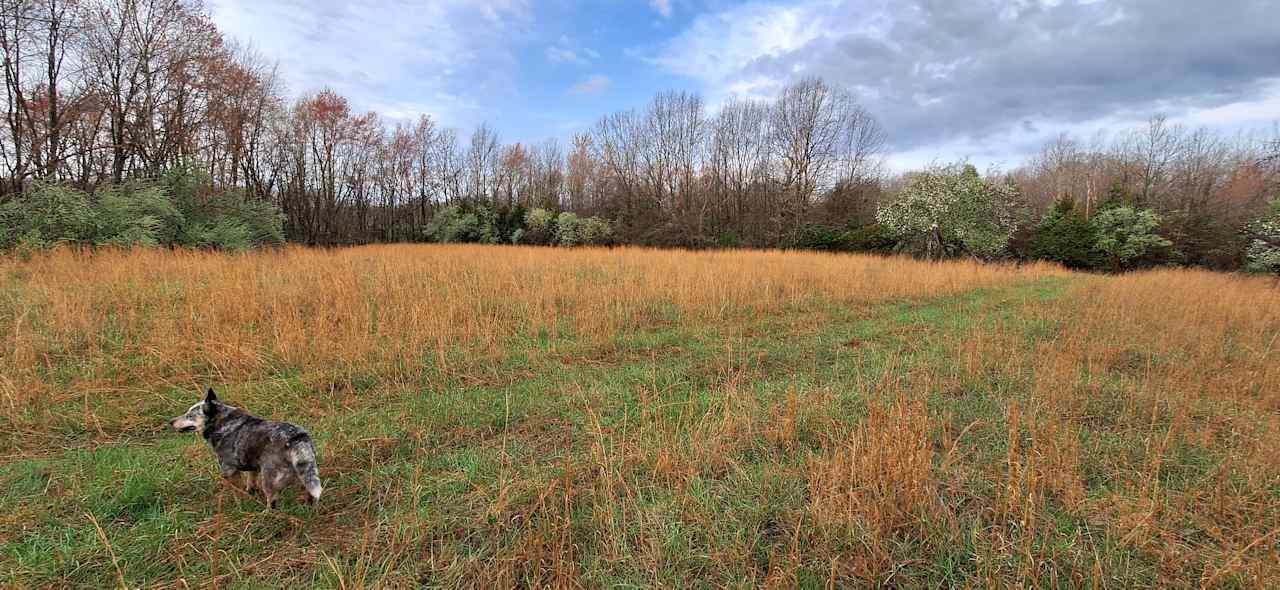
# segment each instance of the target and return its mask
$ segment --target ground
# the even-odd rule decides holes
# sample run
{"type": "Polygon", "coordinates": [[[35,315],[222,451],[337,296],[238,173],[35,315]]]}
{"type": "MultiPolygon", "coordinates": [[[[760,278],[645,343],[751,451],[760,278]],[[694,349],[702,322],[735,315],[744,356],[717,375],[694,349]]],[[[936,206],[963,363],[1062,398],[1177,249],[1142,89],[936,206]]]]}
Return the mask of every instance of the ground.
{"type": "Polygon", "coordinates": [[[1055,268],[801,253],[390,246],[328,251],[296,249],[240,256],[173,252],[62,252],[0,262],[0,587],[857,587],[1276,587],[1280,580],[1280,294],[1275,281],[1178,269],[1109,277],[1069,273],[1055,268]],[[224,488],[204,441],[166,429],[207,387],[258,415],[303,424],[316,439],[326,494],[315,510],[289,498],[277,512],[224,488]]]}

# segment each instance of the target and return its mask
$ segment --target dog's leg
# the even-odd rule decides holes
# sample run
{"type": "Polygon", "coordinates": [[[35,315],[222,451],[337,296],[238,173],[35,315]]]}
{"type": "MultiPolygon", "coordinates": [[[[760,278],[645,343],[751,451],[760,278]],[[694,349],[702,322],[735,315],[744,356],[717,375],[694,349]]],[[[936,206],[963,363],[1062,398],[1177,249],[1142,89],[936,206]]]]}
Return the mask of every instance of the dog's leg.
{"type": "Polygon", "coordinates": [[[244,498],[253,499],[252,494],[248,493],[241,487],[240,483],[242,479],[238,470],[232,467],[224,466],[220,466],[220,471],[225,483],[234,493],[244,498]]]}
{"type": "Polygon", "coordinates": [[[264,468],[258,475],[258,484],[263,493],[266,502],[269,509],[275,509],[280,491],[285,487],[284,474],[264,468]]]}
{"type": "Polygon", "coordinates": [[[239,471],[233,467],[225,465],[220,465],[220,473],[226,483],[237,492],[242,491],[238,483],[240,480],[239,471]]]}
{"type": "Polygon", "coordinates": [[[314,507],[317,503],[317,499],[311,495],[311,492],[307,489],[305,485],[301,480],[297,480],[296,483],[299,494],[305,504],[314,507]]]}
{"type": "Polygon", "coordinates": [[[249,471],[241,472],[245,491],[251,495],[257,490],[256,477],[256,473],[249,471]]]}
{"type": "Polygon", "coordinates": [[[242,488],[239,482],[241,482],[241,478],[234,475],[223,479],[232,492],[244,498],[253,499],[253,495],[242,488]]]}

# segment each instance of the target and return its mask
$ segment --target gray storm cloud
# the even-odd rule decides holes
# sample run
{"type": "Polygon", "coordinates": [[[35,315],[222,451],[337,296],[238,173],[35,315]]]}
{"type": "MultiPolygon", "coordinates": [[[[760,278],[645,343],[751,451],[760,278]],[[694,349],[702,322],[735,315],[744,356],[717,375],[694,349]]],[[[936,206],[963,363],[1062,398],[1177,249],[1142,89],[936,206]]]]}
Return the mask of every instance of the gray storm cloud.
{"type": "Polygon", "coordinates": [[[1261,98],[1280,74],[1280,2],[1258,1],[1149,0],[1028,2],[918,0],[876,5],[865,2],[824,2],[772,8],[754,6],[705,17],[664,47],[653,62],[673,72],[700,79],[712,94],[750,85],[755,90],[780,85],[800,75],[818,75],[853,89],[888,128],[893,150],[908,150],[939,142],[1026,133],[1044,121],[1063,126],[1108,117],[1139,119],[1158,111],[1170,114],[1261,98]],[[714,56],[701,62],[691,53],[714,56]]]}

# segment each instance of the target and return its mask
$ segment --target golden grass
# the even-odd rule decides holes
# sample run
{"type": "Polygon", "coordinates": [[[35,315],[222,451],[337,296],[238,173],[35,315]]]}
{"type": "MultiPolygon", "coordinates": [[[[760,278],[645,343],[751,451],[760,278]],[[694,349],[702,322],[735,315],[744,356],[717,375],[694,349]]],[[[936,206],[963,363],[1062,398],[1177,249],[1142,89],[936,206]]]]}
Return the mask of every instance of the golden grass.
{"type": "Polygon", "coordinates": [[[1058,556],[1037,553],[1029,543],[1037,531],[1055,526],[1044,519],[1051,507],[1105,528],[1108,536],[1156,561],[1163,584],[1180,587],[1274,587],[1280,580],[1280,423],[1280,286],[1272,279],[1241,277],[1194,270],[1160,270],[1114,277],[1080,277],[1064,298],[1030,307],[1024,325],[1001,325],[994,331],[951,341],[948,346],[961,362],[960,382],[1024,383],[1028,394],[1006,399],[1007,451],[1003,466],[985,476],[998,485],[991,507],[995,543],[1023,544],[1027,556],[1019,575],[1042,576],[1058,556]],[[1051,336],[1026,345],[1027,326],[1058,326],[1051,336]],[[1085,455],[1090,456],[1093,484],[1086,490],[1085,455]]]}
{"type": "MultiPolygon", "coordinates": [[[[265,396],[250,384],[293,374],[304,387],[254,404],[315,404],[303,414],[328,425],[322,454],[329,502],[307,523],[286,515],[267,522],[292,533],[265,545],[271,555],[243,557],[254,571],[209,572],[260,586],[279,579],[305,585],[320,579],[336,587],[413,587],[425,581],[461,587],[594,587],[616,582],[662,586],[695,576],[711,586],[878,586],[1271,588],[1280,585],[1280,292],[1274,280],[1183,270],[1161,270],[1114,277],[1080,275],[1041,265],[1017,266],[785,252],[704,252],[456,246],[375,246],[340,250],[289,249],[235,256],[194,252],[57,251],[25,261],[0,258],[0,420],[6,425],[4,461],[68,447],[130,440],[157,431],[155,391],[226,383],[265,396]],[[425,419],[406,408],[448,393],[455,402],[486,404],[425,419]],[[384,417],[374,431],[324,415],[332,406],[384,417]],[[457,451],[480,474],[423,459],[457,451]],[[630,337],[653,332],[679,335],[638,349],[630,337]],[[83,432],[62,432],[68,414],[86,422],[83,432]],[[530,355],[505,373],[492,368],[513,356],[530,355]]],[[[264,524],[220,507],[214,518],[188,514],[199,529],[158,559],[180,570],[204,555],[191,547],[236,547],[264,524]]],[[[138,582],[137,548],[124,551],[133,523],[99,517],[102,533],[121,550],[121,571],[100,559],[94,580],[138,582]]],[[[0,520],[0,542],[38,517],[60,523],[56,508],[20,508],[0,520]]],[[[65,499],[91,496],[73,477],[53,478],[47,489],[65,499]]],[[[195,474],[209,459],[193,445],[180,460],[195,474]]],[[[93,508],[69,500],[66,521],[79,523],[93,508]]],[[[91,534],[86,552],[103,544],[91,534]]]]}
{"type": "MultiPolygon", "coordinates": [[[[1107,420],[1109,430],[1123,432],[1142,447],[1136,461],[1117,460],[1112,466],[1113,490],[1089,499],[1077,510],[1106,515],[1113,534],[1129,544],[1158,555],[1163,573],[1174,578],[1196,571],[1199,585],[1213,586],[1227,578],[1266,585],[1280,581],[1280,451],[1280,291],[1275,282],[1188,270],[1167,270],[1089,281],[1072,298],[1076,304],[1065,313],[1066,328],[1056,341],[1043,343],[1035,353],[1037,366],[1032,403],[1045,420],[1058,423],[1059,434],[1070,435],[1084,426],[1107,420]],[[1181,480],[1170,468],[1187,452],[1216,457],[1193,480],[1181,480]],[[1106,396],[1097,374],[1117,377],[1125,399],[1110,407],[1098,407],[1097,398],[1106,396]],[[1076,378],[1069,378],[1063,370],[1075,370],[1076,378]],[[1187,530],[1203,531],[1202,535],[1186,535],[1187,530]]],[[[1063,446],[1049,442],[1043,455],[1049,467],[1048,485],[1077,505],[1078,442],[1063,446]]],[[[1063,314],[1063,309],[1044,309],[1043,314],[1063,314]]]]}
{"type": "Polygon", "coordinates": [[[884,580],[895,564],[889,543],[904,536],[920,541],[928,538],[942,514],[939,484],[934,471],[934,452],[929,433],[931,425],[924,403],[919,401],[898,400],[891,403],[878,402],[873,404],[865,421],[828,455],[814,460],[809,469],[809,519],[816,527],[820,539],[813,544],[833,546],[828,559],[833,571],[839,570],[843,576],[861,580],[884,580]],[[847,540],[860,538],[866,542],[846,547],[847,540]]]}
{"type": "Polygon", "coordinates": [[[295,248],[233,256],[209,252],[148,250],[83,252],[65,248],[24,263],[0,257],[0,404],[12,419],[53,400],[89,394],[127,399],[133,394],[162,385],[197,389],[208,380],[242,383],[281,371],[300,371],[314,384],[336,386],[356,376],[375,376],[384,383],[416,382],[429,372],[450,373],[454,352],[473,357],[501,353],[511,337],[566,334],[597,343],[663,322],[699,323],[756,314],[774,314],[819,300],[850,307],[904,298],[944,295],[1054,272],[1048,267],[1013,267],[964,262],[933,264],[905,259],[776,252],[682,252],[632,248],[571,250],[544,248],[386,245],[337,250],[295,248]],[[52,376],[67,364],[75,369],[56,380],[52,376]]]}

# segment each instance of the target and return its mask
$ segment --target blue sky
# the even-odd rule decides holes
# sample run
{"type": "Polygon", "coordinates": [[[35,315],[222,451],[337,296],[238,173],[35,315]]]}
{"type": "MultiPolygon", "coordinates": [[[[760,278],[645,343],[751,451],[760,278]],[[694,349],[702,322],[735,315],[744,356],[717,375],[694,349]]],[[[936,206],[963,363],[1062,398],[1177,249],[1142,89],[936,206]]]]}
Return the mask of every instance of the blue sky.
{"type": "Polygon", "coordinates": [[[977,163],[1014,166],[1049,138],[1063,132],[1085,137],[1120,129],[1160,112],[1181,123],[1232,132],[1252,130],[1271,132],[1280,116],[1280,0],[970,0],[778,0],[741,3],[718,0],[552,0],[210,0],[209,10],[222,32],[277,62],[292,96],[329,86],[349,97],[356,108],[408,120],[423,112],[465,132],[486,121],[507,141],[534,142],[587,129],[601,114],[644,105],[658,90],[698,91],[712,108],[730,96],[767,97],[798,76],[816,75],[851,89],[887,129],[890,167],[902,168],[964,157],[977,163]]]}
{"type": "Polygon", "coordinates": [[[509,0],[478,2],[452,0],[424,2],[369,0],[309,2],[305,0],[215,0],[209,7],[216,23],[227,34],[279,63],[291,95],[329,86],[351,98],[358,108],[371,109],[390,117],[414,118],[424,112],[464,131],[486,121],[508,141],[539,141],[551,136],[564,138],[591,125],[600,114],[641,105],[657,90],[677,88],[694,90],[691,80],[645,61],[660,51],[662,43],[686,27],[695,15],[678,4],[616,1],[594,3],[565,1],[538,3],[509,0]]]}

